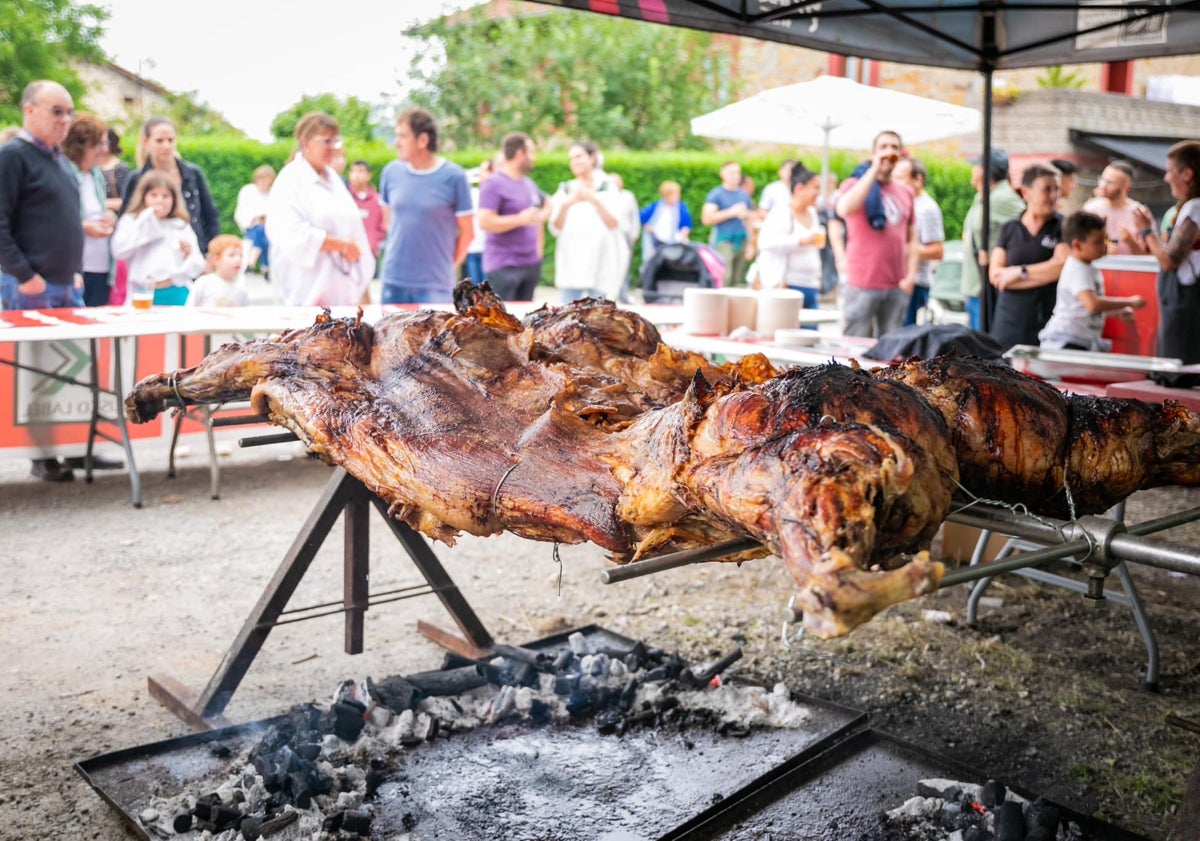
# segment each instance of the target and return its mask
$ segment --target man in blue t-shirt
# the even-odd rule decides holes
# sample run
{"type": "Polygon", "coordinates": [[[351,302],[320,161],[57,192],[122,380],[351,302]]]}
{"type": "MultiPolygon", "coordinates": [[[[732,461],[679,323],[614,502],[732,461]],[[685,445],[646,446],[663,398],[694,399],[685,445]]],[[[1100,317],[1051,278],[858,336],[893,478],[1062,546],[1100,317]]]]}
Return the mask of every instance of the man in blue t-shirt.
{"type": "Polygon", "coordinates": [[[473,234],[473,207],[468,180],[462,167],[437,155],[437,124],[429,113],[419,108],[402,113],[396,123],[396,146],[399,159],[384,166],[380,178],[380,196],[391,213],[382,272],[382,303],[442,303],[451,301],[458,267],[464,262],[473,234]]]}
{"type": "Polygon", "coordinates": [[[720,169],[721,185],[709,191],[703,204],[701,219],[702,223],[713,227],[711,243],[724,260],[727,267],[723,285],[729,287],[743,285],[746,269],[745,251],[748,233],[745,221],[752,209],[752,198],[740,186],[742,179],[740,164],[729,160],[720,169]]]}

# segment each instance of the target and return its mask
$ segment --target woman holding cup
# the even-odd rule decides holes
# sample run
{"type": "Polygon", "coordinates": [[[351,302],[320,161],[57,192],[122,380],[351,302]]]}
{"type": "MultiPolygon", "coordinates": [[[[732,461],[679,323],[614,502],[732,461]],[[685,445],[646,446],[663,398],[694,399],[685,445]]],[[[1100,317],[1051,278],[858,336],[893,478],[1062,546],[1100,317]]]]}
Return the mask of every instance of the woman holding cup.
{"type": "Polygon", "coordinates": [[[82,256],[83,298],[86,306],[101,306],[108,304],[113,264],[109,243],[117,220],[116,213],[106,207],[107,190],[104,173],[99,165],[108,152],[107,127],[95,116],[81,113],[74,119],[62,144],[63,151],[79,184],[82,225],[85,237],[82,256]]]}
{"type": "Polygon", "coordinates": [[[758,238],[757,273],[750,284],[757,289],[787,288],[803,294],[805,309],[818,309],[822,275],[821,252],[825,244],[826,233],[816,205],[820,184],[817,174],[798,165],[793,170],[790,183],[791,197],[789,203],[775,205],[764,220],[758,238]]]}

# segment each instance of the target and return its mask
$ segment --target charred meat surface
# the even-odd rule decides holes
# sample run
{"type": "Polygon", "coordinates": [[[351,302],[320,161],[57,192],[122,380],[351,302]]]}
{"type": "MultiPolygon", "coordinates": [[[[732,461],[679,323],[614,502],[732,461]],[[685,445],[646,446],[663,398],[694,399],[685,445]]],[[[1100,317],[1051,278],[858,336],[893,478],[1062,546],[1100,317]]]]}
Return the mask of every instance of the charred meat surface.
{"type": "Polygon", "coordinates": [[[823,637],[845,633],[888,605],[936,589],[943,569],[925,552],[960,483],[982,496],[1037,500],[1052,509],[1067,476],[1077,503],[1094,508],[1126,490],[1164,482],[1200,483],[1195,458],[1200,439],[1196,418],[1177,407],[1158,410],[1128,401],[1068,401],[1052,389],[1004,368],[966,359],[910,363],[871,373],[838,364],[778,374],[761,356],[722,366],[663,346],[651,324],[606,302],[584,301],[556,310],[537,310],[522,324],[485,287],[460,293],[457,313],[424,311],[386,316],[374,325],[323,316],[312,327],[275,338],[223,346],[191,369],[146,378],[125,399],[131,419],[144,422],[173,404],[250,398],[257,411],[294,431],[313,452],[352,474],[389,504],[392,515],[434,539],[452,544],[457,534],[490,535],[506,530],[532,539],[601,545],[618,562],[750,536],[764,547],[724,559],[739,561],[773,552],[782,558],[799,585],[806,626],[823,637]]]}

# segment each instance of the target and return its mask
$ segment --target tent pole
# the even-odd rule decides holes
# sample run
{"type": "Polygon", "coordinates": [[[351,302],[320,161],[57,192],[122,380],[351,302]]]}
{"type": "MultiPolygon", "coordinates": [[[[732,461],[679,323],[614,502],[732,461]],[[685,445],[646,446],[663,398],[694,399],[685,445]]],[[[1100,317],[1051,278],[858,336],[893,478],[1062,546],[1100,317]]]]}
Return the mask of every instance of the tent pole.
{"type": "MultiPolygon", "coordinates": [[[[992,145],[993,68],[989,65],[984,70],[983,146],[981,163],[983,171],[981,191],[982,207],[982,249],[985,255],[984,265],[980,267],[981,283],[980,314],[980,327],[982,332],[988,332],[992,325],[997,294],[989,279],[989,271],[991,244],[990,240],[991,216],[990,210],[991,174],[990,161],[992,145]]],[[[964,255],[968,258],[976,260],[976,255],[964,255]]]]}
{"type": "Polygon", "coordinates": [[[824,207],[828,197],[826,195],[829,169],[830,147],[830,139],[831,125],[827,123],[824,127],[824,141],[822,153],[821,174],[821,181],[819,195],[820,206],[824,207]]]}

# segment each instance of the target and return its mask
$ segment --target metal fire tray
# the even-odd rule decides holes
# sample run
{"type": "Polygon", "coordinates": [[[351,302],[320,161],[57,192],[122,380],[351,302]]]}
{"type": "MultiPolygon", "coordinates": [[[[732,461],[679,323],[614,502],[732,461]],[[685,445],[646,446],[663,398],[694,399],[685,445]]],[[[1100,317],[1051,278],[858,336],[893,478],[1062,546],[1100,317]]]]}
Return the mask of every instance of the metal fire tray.
{"type": "MultiPolygon", "coordinates": [[[[492,839],[500,826],[506,839],[578,838],[643,839],[666,833],[794,759],[835,742],[865,724],[865,713],[826,701],[793,695],[793,700],[808,709],[809,720],[795,729],[755,730],[745,737],[721,736],[711,729],[633,729],[620,736],[599,734],[591,722],[568,726],[495,725],[427,743],[402,755],[398,772],[377,791],[373,837],[383,838],[413,830],[419,838],[492,839]]],[[[227,779],[232,761],[256,743],[267,728],[281,719],[277,717],[143,745],[86,759],[74,765],[77,772],[111,805],[139,838],[154,841],[137,818],[157,798],[170,798],[184,791],[205,794],[227,779]]],[[[524,647],[547,650],[566,648],[571,633],[582,632],[594,649],[627,650],[635,641],[594,625],[543,638],[524,647]]]]}
{"type": "MultiPolygon", "coordinates": [[[[710,839],[769,841],[773,839],[803,838],[807,841],[878,841],[905,837],[882,816],[916,795],[916,782],[928,778],[942,778],[984,784],[979,771],[876,730],[861,730],[816,747],[766,777],[712,807],[708,811],[662,837],[659,841],[698,841],[710,839]]],[[[1064,818],[1075,822],[1083,832],[1083,841],[1149,841],[1145,838],[1056,804],[1064,818]]],[[[1016,786],[1007,786],[1030,801],[1036,796],[1016,786]]]]}

